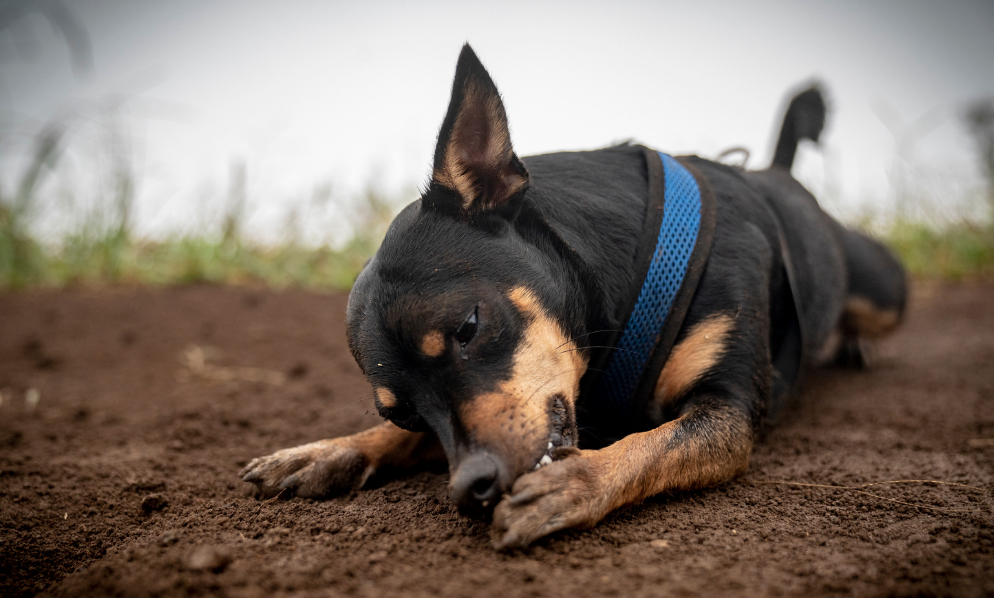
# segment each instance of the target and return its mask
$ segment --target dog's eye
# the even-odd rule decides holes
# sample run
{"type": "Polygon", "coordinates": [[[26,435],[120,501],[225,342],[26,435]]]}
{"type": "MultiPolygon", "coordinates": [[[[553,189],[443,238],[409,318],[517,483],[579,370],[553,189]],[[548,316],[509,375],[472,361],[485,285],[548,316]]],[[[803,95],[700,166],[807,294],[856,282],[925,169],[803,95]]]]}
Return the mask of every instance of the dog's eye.
{"type": "Polygon", "coordinates": [[[478,308],[476,308],[472,314],[467,318],[456,332],[455,335],[456,340],[464,347],[469,342],[470,342],[477,332],[478,316],[478,308]]]}

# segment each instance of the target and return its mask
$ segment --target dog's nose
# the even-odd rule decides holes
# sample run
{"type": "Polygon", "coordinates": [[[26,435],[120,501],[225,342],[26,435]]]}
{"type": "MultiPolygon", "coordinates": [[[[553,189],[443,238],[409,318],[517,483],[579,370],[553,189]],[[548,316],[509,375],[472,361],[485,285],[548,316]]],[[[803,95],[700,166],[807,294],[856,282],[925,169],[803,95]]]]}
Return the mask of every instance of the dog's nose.
{"type": "Polygon", "coordinates": [[[495,506],[501,495],[499,469],[494,458],[489,453],[482,452],[469,455],[459,464],[450,481],[451,499],[463,512],[474,513],[491,509],[495,506]]]}

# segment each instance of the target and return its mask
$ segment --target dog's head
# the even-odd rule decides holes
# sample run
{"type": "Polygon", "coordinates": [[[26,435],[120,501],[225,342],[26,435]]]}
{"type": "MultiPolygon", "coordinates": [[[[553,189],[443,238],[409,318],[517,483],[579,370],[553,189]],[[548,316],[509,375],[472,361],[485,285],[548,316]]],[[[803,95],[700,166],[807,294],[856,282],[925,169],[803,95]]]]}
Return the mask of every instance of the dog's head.
{"type": "Polygon", "coordinates": [[[379,413],[404,429],[433,431],[441,441],[450,462],[452,499],[466,511],[491,509],[519,476],[575,450],[577,436],[574,403],[587,362],[572,340],[578,334],[582,300],[578,292],[552,292],[552,281],[564,279],[561,256],[536,219],[521,213],[530,182],[527,170],[512,149],[504,107],[494,84],[468,44],[460,54],[450,104],[438,138],[431,180],[425,194],[395,218],[379,250],[357,280],[348,303],[348,337],[351,350],[372,385],[379,413]]]}

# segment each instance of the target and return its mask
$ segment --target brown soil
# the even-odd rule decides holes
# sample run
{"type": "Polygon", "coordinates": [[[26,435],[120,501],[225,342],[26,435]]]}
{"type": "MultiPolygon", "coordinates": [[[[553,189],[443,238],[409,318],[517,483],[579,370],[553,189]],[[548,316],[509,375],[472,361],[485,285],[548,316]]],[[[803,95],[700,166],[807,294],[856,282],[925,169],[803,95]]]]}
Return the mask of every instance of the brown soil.
{"type": "Polygon", "coordinates": [[[0,298],[0,595],[230,596],[308,595],[581,596],[622,595],[994,595],[994,284],[917,288],[906,326],[878,347],[874,368],[867,373],[830,369],[815,373],[782,423],[759,445],[746,475],[708,491],[659,498],[614,514],[593,530],[561,533],[523,552],[500,553],[490,549],[488,526],[461,518],[447,505],[446,472],[421,472],[351,496],[324,501],[254,499],[235,473],[248,459],[299,443],[354,432],[377,423],[368,389],[344,344],[344,296],[212,287],[21,293],[0,298]],[[942,480],[972,487],[912,483],[837,490],[769,482],[847,485],[909,479],[942,480]]]}

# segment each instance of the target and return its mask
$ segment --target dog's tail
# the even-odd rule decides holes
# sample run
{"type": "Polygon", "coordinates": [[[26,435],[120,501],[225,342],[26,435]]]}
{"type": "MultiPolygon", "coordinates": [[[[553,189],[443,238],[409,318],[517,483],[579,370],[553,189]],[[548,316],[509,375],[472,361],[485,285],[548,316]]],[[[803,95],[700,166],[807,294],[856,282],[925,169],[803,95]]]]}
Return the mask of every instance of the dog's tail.
{"type": "Polygon", "coordinates": [[[793,97],[786,112],[771,167],[778,167],[790,171],[794,160],[798,143],[802,139],[808,139],[817,142],[825,124],[826,112],[826,105],[820,87],[816,84],[793,97]]]}

